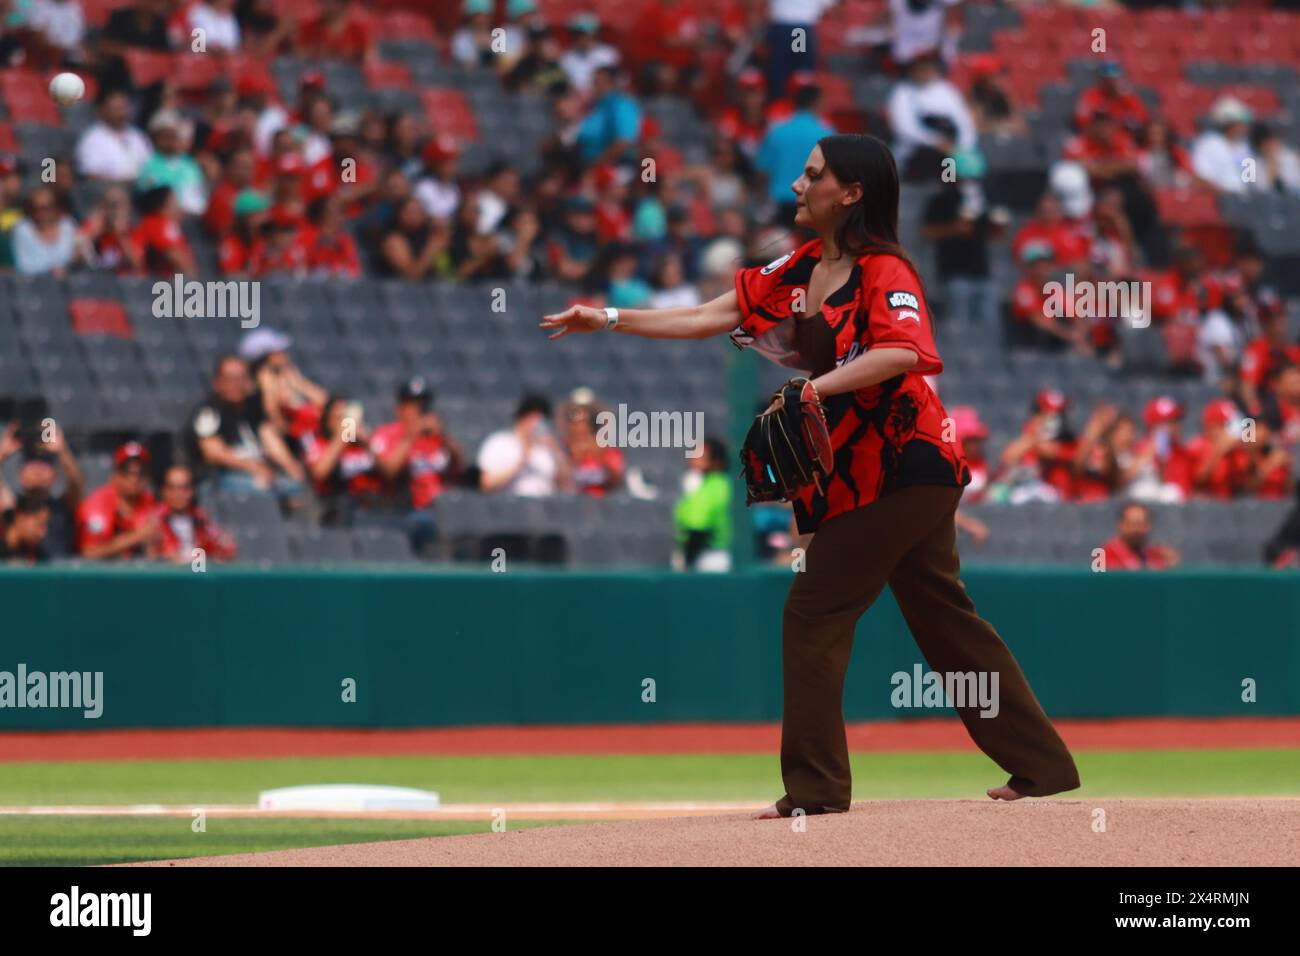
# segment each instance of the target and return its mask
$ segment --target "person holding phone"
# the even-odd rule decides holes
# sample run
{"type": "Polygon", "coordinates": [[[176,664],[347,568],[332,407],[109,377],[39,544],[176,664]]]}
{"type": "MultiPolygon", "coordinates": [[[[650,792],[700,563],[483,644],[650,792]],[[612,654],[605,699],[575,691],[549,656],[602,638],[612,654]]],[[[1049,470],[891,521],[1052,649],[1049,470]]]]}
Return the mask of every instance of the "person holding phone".
{"type": "Polygon", "coordinates": [[[498,431],[488,436],[479,450],[477,461],[481,476],[480,489],[486,492],[497,492],[524,497],[546,497],[571,488],[571,466],[567,454],[558,441],[549,424],[552,412],[550,401],[541,395],[531,394],[523,397],[516,410],[512,427],[498,431]]]}

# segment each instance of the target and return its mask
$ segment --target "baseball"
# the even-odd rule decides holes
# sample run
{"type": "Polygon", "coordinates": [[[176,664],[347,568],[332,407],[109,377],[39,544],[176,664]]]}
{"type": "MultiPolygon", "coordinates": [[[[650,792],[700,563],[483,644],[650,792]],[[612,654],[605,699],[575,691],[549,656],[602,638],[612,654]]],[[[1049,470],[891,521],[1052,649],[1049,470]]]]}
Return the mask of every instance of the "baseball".
{"type": "Polygon", "coordinates": [[[65,72],[57,75],[51,80],[49,88],[52,98],[59,104],[63,106],[69,106],[81,100],[85,93],[85,83],[79,76],[73,73],[65,72]]]}

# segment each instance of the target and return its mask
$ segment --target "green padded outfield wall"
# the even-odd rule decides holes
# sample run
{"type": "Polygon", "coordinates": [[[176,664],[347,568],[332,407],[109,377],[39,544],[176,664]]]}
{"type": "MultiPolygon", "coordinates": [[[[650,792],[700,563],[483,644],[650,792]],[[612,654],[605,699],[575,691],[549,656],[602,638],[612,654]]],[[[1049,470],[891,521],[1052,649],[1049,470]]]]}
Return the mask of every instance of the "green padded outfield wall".
{"type": "MultiPolygon", "coordinates": [[[[762,568],[729,576],[685,576],[662,572],[485,572],[181,570],[64,568],[0,570],[0,672],[102,671],[104,708],[99,720],[86,720],[79,711],[0,707],[0,729],[197,726],[319,726],[386,727],[531,723],[777,720],[781,712],[780,617],[790,572],[762,568]],[[356,702],[342,701],[342,683],[356,680],[356,702]],[[644,680],[654,680],[655,702],[641,700],[644,680]]],[[[1288,573],[1184,571],[1157,575],[976,568],[964,574],[970,594],[1015,652],[1050,714],[1061,717],[1265,715],[1300,714],[1300,576],[1288,573]],[[1257,681],[1257,703],[1242,702],[1242,680],[1257,681]]],[[[846,717],[857,720],[934,716],[935,711],[897,710],[890,705],[891,675],[922,662],[891,599],[885,597],[860,623],[845,698],[846,717]]]]}

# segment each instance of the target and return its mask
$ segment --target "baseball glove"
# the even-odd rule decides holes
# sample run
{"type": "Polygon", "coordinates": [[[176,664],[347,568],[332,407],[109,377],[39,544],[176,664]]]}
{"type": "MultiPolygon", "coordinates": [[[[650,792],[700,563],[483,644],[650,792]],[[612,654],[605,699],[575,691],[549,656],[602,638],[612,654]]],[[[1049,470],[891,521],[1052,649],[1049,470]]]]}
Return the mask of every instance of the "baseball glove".
{"type": "Polygon", "coordinates": [[[791,500],[810,483],[822,491],[821,479],[830,473],[833,463],[833,450],[822,404],[813,384],[803,377],[790,380],[775,393],[773,407],[755,419],[749,430],[740,452],[747,489],[747,504],[779,500],[791,500]]]}

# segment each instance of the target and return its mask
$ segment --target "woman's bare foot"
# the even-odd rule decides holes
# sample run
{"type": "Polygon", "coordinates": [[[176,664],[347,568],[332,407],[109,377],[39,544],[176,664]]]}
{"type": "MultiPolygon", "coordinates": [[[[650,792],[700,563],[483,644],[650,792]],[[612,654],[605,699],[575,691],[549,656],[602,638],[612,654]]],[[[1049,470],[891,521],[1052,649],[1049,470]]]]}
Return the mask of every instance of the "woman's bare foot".
{"type": "Polygon", "coordinates": [[[993,800],[1012,801],[1020,799],[1025,795],[1019,793],[1008,786],[1005,785],[1000,787],[989,789],[986,794],[993,800]]]}
{"type": "Polygon", "coordinates": [[[781,815],[778,810],[776,805],[773,804],[760,810],[754,811],[751,815],[751,819],[771,819],[780,818],[781,815]]]}

